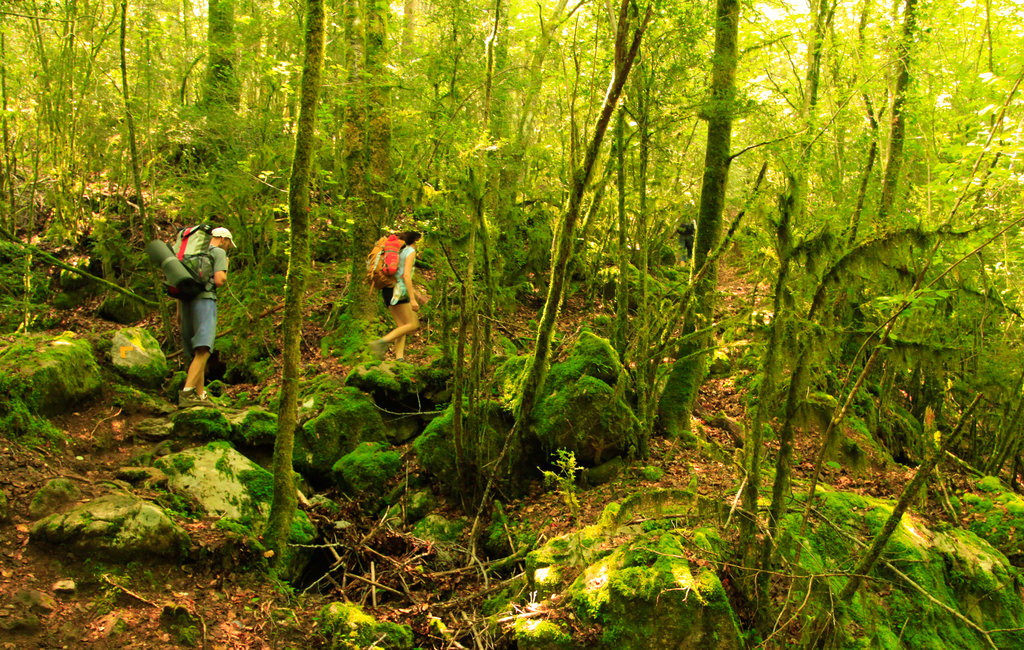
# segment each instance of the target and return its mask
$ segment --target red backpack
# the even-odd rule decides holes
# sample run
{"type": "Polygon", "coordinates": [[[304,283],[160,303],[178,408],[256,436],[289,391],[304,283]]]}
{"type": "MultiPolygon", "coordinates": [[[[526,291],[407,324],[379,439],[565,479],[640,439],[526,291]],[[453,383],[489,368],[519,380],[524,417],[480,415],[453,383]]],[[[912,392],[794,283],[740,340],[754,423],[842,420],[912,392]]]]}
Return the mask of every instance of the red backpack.
{"type": "Polygon", "coordinates": [[[395,286],[397,276],[399,272],[399,254],[404,242],[394,235],[379,238],[368,255],[366,263],[367,273],[366,279],[371,288],[377,290],[387,287],[395,286]]]}

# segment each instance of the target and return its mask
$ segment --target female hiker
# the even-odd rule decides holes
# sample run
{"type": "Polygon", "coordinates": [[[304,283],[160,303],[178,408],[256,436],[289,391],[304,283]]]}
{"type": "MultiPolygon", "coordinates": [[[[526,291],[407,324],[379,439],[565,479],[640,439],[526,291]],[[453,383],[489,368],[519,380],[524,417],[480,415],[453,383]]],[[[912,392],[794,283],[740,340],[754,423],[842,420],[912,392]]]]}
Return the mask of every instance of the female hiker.
{"type": "Polygon", "coordinates": [[[394,235],[404,243],[400,251],[397,277],[395,286],[381,289],[381,297],[396,324],[395,328],[383,337],[370,344],[370,349],[377,358],[383,360],[389,347],[393,344],[396,361],[404,361],[406,335],[419,329],[419,321],[416,313],[420,306],[419,296],[412,282],[414,270],[416,250],[413,246],[423,236],[418,231],[403,231],[394,235]]]}

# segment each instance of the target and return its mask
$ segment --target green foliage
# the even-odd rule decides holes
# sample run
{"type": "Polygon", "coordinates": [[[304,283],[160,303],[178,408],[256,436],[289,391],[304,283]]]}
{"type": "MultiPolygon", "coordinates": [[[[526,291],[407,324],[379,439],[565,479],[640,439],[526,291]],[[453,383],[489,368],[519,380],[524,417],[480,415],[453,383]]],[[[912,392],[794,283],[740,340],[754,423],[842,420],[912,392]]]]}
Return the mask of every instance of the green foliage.
{"type": "Polygon", "coordinates": [[[555,453],[554,465],[557,471],[543,470],[544,483],[549,487],[553,487],[557,490],[569,512],[573,521],[578,521],[580,514],[580,504],[577,492],[576,481],[576,474],[582,470],[577,466],[575,457],[572,452],[564,449],[558,449],[555,453]]]}

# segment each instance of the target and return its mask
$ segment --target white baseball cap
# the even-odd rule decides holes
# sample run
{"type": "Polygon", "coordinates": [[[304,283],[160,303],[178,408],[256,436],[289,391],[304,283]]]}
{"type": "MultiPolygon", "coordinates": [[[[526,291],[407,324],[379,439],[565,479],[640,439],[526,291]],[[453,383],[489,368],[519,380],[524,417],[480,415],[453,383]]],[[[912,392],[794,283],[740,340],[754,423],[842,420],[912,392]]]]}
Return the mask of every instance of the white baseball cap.
{"type": "Polygon", "coordinates": [[[232,244],[233,246],[237,247],[237,245],[234,241],[231,232],[227,228],[223,227],[216,227],[211,232],[211,236],[216,237],[220,237],[228,239],[232,244]]]}

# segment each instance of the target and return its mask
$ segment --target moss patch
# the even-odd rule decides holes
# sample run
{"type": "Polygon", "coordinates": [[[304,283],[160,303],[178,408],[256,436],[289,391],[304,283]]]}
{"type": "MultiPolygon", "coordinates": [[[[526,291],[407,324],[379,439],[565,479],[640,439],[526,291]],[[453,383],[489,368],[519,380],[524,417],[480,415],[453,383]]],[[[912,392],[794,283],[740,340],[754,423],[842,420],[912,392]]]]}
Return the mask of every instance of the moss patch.
{"type": "Polygon", "coordinates": [[[379,412],[369,397],[353,388],[344,388],[327,397],[323,396],[318,398],[327,402],[320,414],[305,423],[302,428],[296,431],[293,459],[295,469],[316,485],[328,485],[332,480],[332,468],[341,457],[353,451],[361,442],[383,442],[385,438],[385,428],[379,412]]]}
{"type": "MultiPolygon", "coordinates": [[[[1024,605],[1016,593],[1017,572],[1000,552],[971,532],[956,529],[946,532],[931,530],[913,516],[905,515],[882,556],[935,598],[988,629],[1019,628],[1024,620],[1024,605]]],[[[845,625],[838,630],[837,647],[895,647],[898,638],[903,648],[983,647],[985,641],[946,610],[925,599],[882,564],[874,572],[885,582],[886,588],[863,587],[846,612],[845,625]]],[[[818,496],[818,508],[827,524],[819,521],[805,538],[794,538],[802,516],[796,511],[782,521],[781,551],[792,558],[797,547],[802,548],[800,564],[807,571],[818,574],[847,572],[863,549],[851,541],[851,535],[867,541],[881,529],[892,510],[891,502],[822,488],[818,496]]],[[[817,580],[810,601],[812,607],[831,608],[835,594],[845,585],[845,578],[831,577],[817,580]]],[[[1019,632],[1001,633],[998,642],[1002,648],[1024,645],[1024,636],[1019,632]]]]}
{"type": "Polygon", "coordinates": [[[331,469],[338,484],[351,493],[381,497],[385,492],[387,482],[396,475],[401,467],[401,456],[397,451],[389,450],[387,443],[365,442],[359,445],[351,452],[340,458],[331,469]]]}
{"type": "Polygon", "coordinates": [[[410,650],[413,646],[412,630],[408,626],[378,621],[364,612],[357,604],[334,602],[323,608],[317,616],[321,630],[327,640],[330,649],[356,650],[371,647],[399,650],[410,650]]]}
{"type": "Polygon", "coordinates": [[[96,394],[101,386],[100,370],[89,342],[68,331],[56,337],[40,336],[33,335],[20,337],[13,343],[0,350],[0,373],[9,380],[8,387],[11,398],[23,402],[31,413],[52,414],[64,411],[70,405],[78,403],[96,394]]]}

